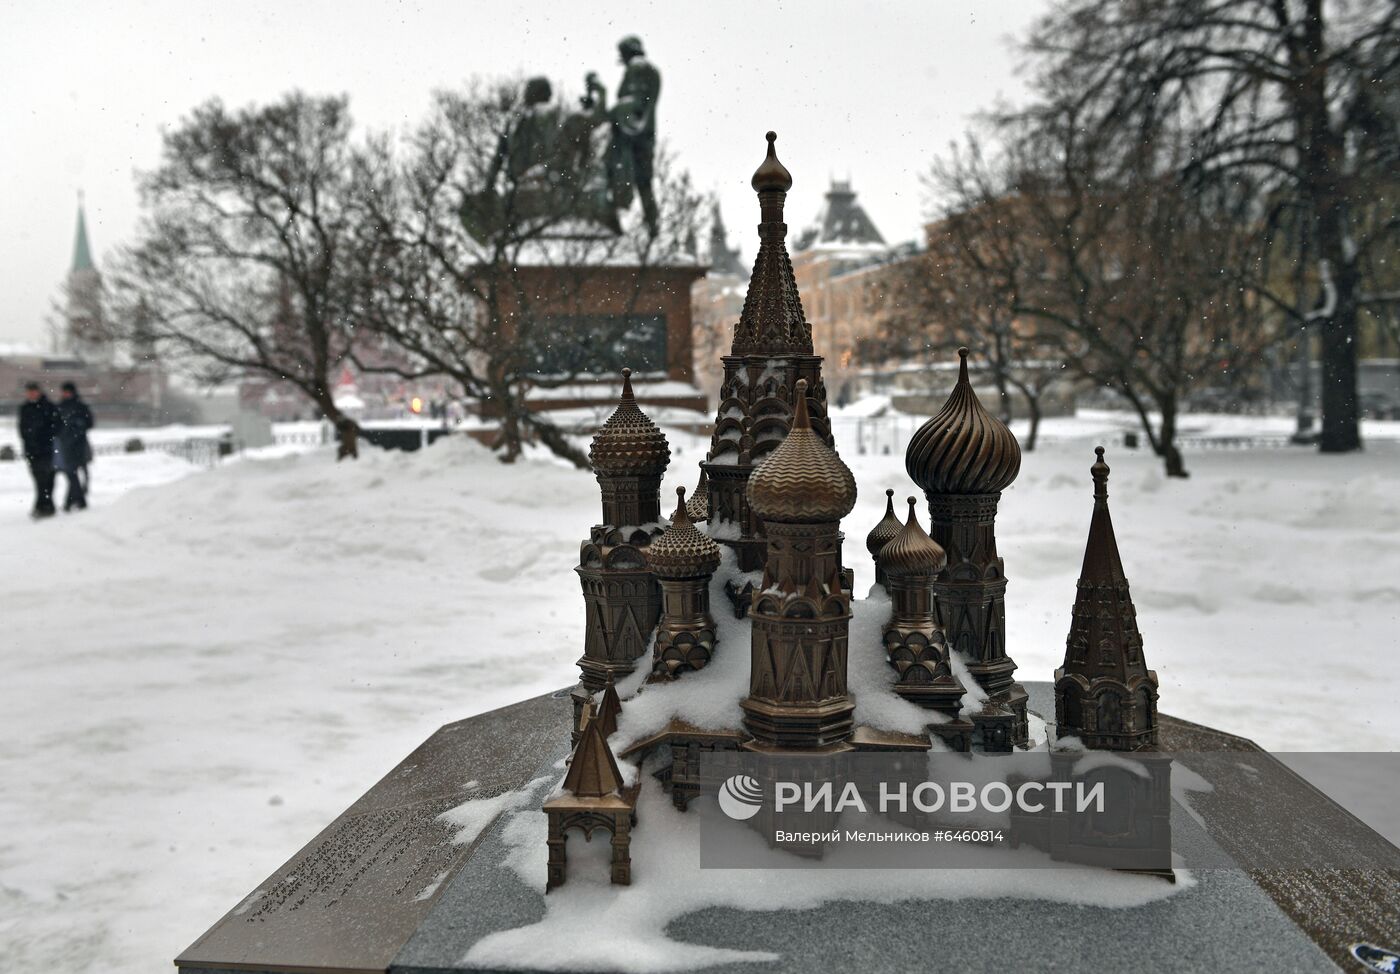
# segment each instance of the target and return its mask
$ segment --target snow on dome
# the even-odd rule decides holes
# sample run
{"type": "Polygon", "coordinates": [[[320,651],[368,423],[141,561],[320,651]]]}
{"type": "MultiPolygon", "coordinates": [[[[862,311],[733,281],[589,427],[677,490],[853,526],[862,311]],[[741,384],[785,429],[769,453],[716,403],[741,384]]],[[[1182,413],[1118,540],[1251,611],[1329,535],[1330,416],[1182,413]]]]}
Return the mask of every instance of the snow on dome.
{"type": "Polygon", "coordinates": [[[794,419],[786,438],[753,472],[747,486],[747,498],[751,508],[762,520],[797,523],[837,522],[853,508],[857,494],[855,480],[849,468],[810,426],[806,393],[806,379],[797,381],[794,419]]]}
{"type": "Polygon", "coordinates": [[[612,476],[660,476],[667,467],[670,455],[666,436],[638,407],[630,381],[631,369],[622,369],[623,387],[618,407],[593,437],[589,457],[597,473],[612,476]]]}
{"type": "Polygon", "coordinates": [[[906,451],[906,471],[929,494],[988,494],[1000,492],[1014,481],[1019,471],[1021,456],[1018,442],[1006,425],[985,410],[972,387],[968,375],[967,348],[960,348],[959,379],[944,406],[914,434],[906,451]]]}

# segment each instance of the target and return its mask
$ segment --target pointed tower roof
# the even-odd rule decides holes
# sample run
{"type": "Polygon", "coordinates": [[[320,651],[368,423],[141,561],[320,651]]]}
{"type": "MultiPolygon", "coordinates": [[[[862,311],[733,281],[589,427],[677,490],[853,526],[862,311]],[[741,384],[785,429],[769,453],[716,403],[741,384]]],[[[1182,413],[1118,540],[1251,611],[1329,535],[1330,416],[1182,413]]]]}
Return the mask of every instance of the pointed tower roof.
{"type": "Polygon", "coordinates": [[[1110,677],[1126,685],[1135,678],[1148,676],[1135,609],[1121,561],[1107,501],[1107,482],[1110,468],[1104,461],[1104,447],[1096,447],[1096,461],[1090,469],[1094,484],[1094,505],[1068,640],[1064,672],[1078,674],[1090,681],[1100,677],[1110,677]]]}
{"type": "Polygon", "coordinates": [[[597,721],[600,733],[605,739],[617,731],[617,721],[622,711],[620,698],[617,692],[611,672],[609,672],[607,681],[597,713],[597,721]]]}
{"type": "Polygon", "coordinates": [[[850,181],[832,181],[815,224],[803,232],[796,245],[798,251],[817,246],[846,247],[885,247],[885,240],[859,201],[850,181]]]}
{"type": "Polygon", "coordinates": [[[711,272],[717,275],[743,276],[746,272],[740,260],[740,249],[728,247],[728,236],[718,200],[712,201],[712,209],[710,226],[709,259],[711,272]]]}
{"type": "Polygon", "coordinates": [[[563,785],[565,791],[577,798],[600,798],[620,792],[622,785],[622,777],[615,760],[601,732],[600,721],[595,718],[587,723],[578,745],[573,754],[563,785]]]}
{"type": "Polygon", "coordinates": [[[785,241],[787,228],[784,218],[784,200],[792,182],[792,176],[777,158],[775,148],[776,132],[766,133],[768,145],[766,158],[754,174],[751,183],[759,198],[761,214],[760,243],[740,320],[736,327],[732,350],[733,355],[811,355],[813,350],[810,326],[806,322],[785,241]]]}
{"type": "Polygon", "coordinates": [[[91,254],[86,225],[84,204],[80,195],[72,263],[70,271],[74,272],[96,270],[91,254]]]}

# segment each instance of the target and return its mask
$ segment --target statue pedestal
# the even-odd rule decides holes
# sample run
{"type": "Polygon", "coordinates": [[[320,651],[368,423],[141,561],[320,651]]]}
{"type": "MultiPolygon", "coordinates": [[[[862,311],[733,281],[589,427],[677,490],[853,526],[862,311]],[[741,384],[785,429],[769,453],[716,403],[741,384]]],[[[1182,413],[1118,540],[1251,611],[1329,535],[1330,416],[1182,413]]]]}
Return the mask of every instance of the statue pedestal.
{"type": "MultiPolygon", "coordinates": [[[[174,963],[186,974],[349,972],[456,972],[472,944],[493,932],[535,922],[544,914],[545,873],[529,886],[502,862],[507,850],[494,823],[462,846],[437,816],[464,801],[513,791],[542,775],[560,776],[557,764],[568,752],[571,706],[567,689],[442,727],[180,955],[174,963]]],[[[925,970],[946,957],[968,971],[1034,970],[1100,956],[1104,967],[1147,972],[1243,969],[1262,963],[1271,970],[1310,971],[1360,970],[1347,951],[1357,941],[1394,947],[1400,936],[1400,884],[1389,870],[1196,870],[1195,885],[1140,907],[1110,909],[1032,900],[939,900],[926,906],[845,901],[800,911],[751,912],[714,908],[681,918],[667,929],[672,939],[775,952],[776,963],[719,965],[707,971],[925,970]]],[[[1196,805],[1200,823],[1179,806],[1172,808],[1172,830],[1181,842],[1215,840],[1227,849],[1264,842],[1262,831],[1302,823],[1335,843],[1370,849],[1383,839],[1318,792],[1307,809],[1280,809],[1279,821],[1261,824],[1257,809],[1224,793],[1196,805]]],[[[1248,740],[1162,715],[1162,750],[1263,753],[1248,740]]],[[[1054,713],[1050,683],[1025,683],[1032,711],[1054,713]]],[[[633,868],[639,876],[649,865],[639,858],[633,868]]]]}

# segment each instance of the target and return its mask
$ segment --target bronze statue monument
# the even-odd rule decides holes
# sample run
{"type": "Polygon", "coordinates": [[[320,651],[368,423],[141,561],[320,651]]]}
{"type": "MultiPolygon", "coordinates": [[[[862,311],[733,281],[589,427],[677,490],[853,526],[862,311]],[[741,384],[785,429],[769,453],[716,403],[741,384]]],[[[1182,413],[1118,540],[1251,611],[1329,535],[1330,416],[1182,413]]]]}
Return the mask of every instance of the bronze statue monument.
{"type": "Polygon", "coordinates": [[[625,70],[612,106],[608,107],[606,90],[594,72],[587,76],[579,110],[569,110],[554,101],[553,85],[542,76],[529,78],[478,190],[465,196],[460,212],[464,228],[478,241],[498,239],[504,234],[510,241],[541,236],[590,236],[595,225],[611,236],[623,233],[620,216],[639,197],[647,230],[653,238],[658,232],[659,213],[653,186],[656,133],[656,106],[660,91],[660,73],[645,57],[640,38],[628,35],[617,45],[625,70]],[[595,132],[608,125],[606,147],[595,149],[595,132]]]}

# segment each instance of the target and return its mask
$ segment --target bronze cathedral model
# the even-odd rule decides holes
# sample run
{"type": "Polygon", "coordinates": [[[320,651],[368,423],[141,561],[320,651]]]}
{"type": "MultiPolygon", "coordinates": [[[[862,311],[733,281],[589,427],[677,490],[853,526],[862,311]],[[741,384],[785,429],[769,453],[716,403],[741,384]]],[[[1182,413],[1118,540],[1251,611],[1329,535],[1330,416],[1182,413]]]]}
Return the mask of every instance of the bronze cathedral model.
{"type": "MultiPolygon", "coordinates": [[[[956,385],[944,407],[917,431],[906,451],[906,470],[927,499],[928,531],[921,525],[914,496],[901,522],[888,489],[885,515],[865,541],[891,605],[879,645],[849,644],[854,572],[844,564],[841,521],[856,502],[856,480],[834,449],[821,373],[787,253],[783,207],[793,177],[776,157],[774,132],[767,133],[767,156],[752,178],[760,209],[760,247],[724,373],[710,450],[691,498],[681,489],[671,520],[662,520],[658,490],[671,453],[665,435],[638,407],[625,369],[620,405],[594,437],[590,454],[602,495],[602,519],[582,546],[578,571],[586,604],[586,633],[574,703],[573,757],[561,788],[549,801],[549,889],[566,882],[566,833],[604,829],[612,835],[612,882],[630,883],[629,841],[640,783],[626,786],[608,742],[624,704],[614,684],[644,666],[648,682],[685,680],[721,653],[749,653],[749,686],[729,728],[702,730],[677,720],[621,752],[624,758],[660,755],[660,778],[678,809],[719,784],[701,777],[694,756],[706,751],[842,754],[864,750],[928,751],[934,738],[954,751],[1010,751],[1030,744],[1026,691],[1013,678],[1016,666],[1007,650],[1004,599],[1007,581],[995,531],[998,501],[1020,472],[1020,447],[1009,429],[981,405],[970,383],[964,348],[956,385]],[[928,734],[919,737],[857,725],[846,672],[852,654],[882,654],[890,666],[890,691],[929,711],[928,734]],[[750,632],[748,647],[719,644],[710,601],[711,579],[721,563],[721,544],[731,549],[740,572],[762,572],[762,583],[731,595],[750,632]]],[[[1056,734],[1089,748],[1150,752],[1156,747],[1156,676],[1147,666],[1107,507],[1107,468],[1101,447],[1093,470],[1094,508],[1064,664],[1055,674],[1056,734]]]]}

